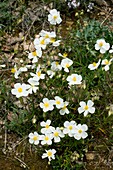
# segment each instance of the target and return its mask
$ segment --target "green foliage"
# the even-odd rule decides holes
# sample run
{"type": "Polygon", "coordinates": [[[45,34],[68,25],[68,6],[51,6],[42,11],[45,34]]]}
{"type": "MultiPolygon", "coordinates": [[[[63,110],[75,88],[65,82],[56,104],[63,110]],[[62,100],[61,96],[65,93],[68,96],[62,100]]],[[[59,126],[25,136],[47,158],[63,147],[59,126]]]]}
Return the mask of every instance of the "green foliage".
{"type": "Polygon", "coordinates": [[[1,18],[0,22],[1,24],[5,24],[7,21],[7,24],[10,24],[12,19],[12,14],[11,9],[9,5],[9,1],[5,0],[4,1],[0,3],[0,20],[1,18]]]}
{"type": "Polygon", "coordinates": [[[24,1],[7,0],[3,0],[0,4],[0,25],[2,30],[12,31],[14,27],[15,29],[16,25],[18,25],[19,20],[21,17],[25,9],[26,5],[27,4],[22,2],[24,1]],[[19,13],[18,11],[17,9],[19,9],[19,13]]]}

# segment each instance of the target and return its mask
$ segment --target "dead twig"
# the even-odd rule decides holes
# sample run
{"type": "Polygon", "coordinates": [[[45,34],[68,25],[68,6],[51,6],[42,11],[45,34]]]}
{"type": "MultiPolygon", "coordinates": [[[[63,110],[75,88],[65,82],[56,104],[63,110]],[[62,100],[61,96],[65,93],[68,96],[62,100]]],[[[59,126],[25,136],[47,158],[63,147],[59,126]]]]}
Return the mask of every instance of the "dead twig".
{"type": "Polygon", "coordinates": [[[13,149],[17,146],[21,144],[23,141],[27,139],[27,137],[23,138],[25,139],[22,139],[17,143],[13,146],[13,149]]]}
{"type": "Polygon", "coordinates": [[[104,23],[110,16],[113,11],[112,9],[110,12],[102,22],[100,25],[101,27],[104,23]]]}
{"type": "Polygon", "coordinates": [[[27,31],[27,32],[24,38],[24,43],[26,41],[27,37],[30,33],[31,28],[32,30],[33,25],[37,19],[37,17],[35,17],[32,22],[28,30],[27,31]]]}
{"type": "Polygon", "coordinates": [[[5,126],[5,133],[4,146],[4,150],[6,150],[7,144],[7,128],[5,126]]]}
{"type": "Polygon", "coordinates": [[[29,169],[28,165],[19,158],[15,156],[14,158],[20,162],[25,169],[27,167],[29,169]]]}
{"type": "Polygon", "coordinates": [[[13,40],[11,40],[13,41],[8,44],[10,45],[14,45],[14,44],[23,42],[24,39],[22,38],[17,38],[13,40]]]}

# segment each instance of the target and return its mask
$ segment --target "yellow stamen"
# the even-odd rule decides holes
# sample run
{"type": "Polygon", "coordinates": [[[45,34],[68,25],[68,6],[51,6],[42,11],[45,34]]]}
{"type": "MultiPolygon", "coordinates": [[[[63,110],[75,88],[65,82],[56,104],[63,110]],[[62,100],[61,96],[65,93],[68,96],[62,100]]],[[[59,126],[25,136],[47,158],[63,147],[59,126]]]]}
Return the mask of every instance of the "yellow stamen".
{"type": "Polygon", "coordinates": [[[72,130],[72,125],[70,125],[69,128],[69,130],[72,130]]]}
{"type": "Polygon", "coordinates": [[[15,73],[16,71],[15,67],[14,69],[13,67],[11,70],[12,73],[15,73]]]}
{"type": "Polygon", "coordinates": [[[52,156],[52,152],[50,151],[47,152],[48,157],[51,157],[52,156]]]}
{"type": "Polygon", "coordinates": [[[63,57],[66,58],[68,54],[67,53],[63,53],[63,57]]]}
{"type": "Polygon", "coordinates": [[[49,107],[49,103],[45,102],[47,103],[44,103],[44,105],[46,108],[49,107]]]}
{"type": "Polygon", "coordinates": [[[18,88],[18,92],[20,93],[24,90],[21,88],[22,87],[18,88]]]}
{"type": "Polygon", "coordinates": [[[71,80],[76,81],[76,77],[72,77],[74,78],[71,80]]]}
{"type": "Polygon", "coordinates": [[[45,45],[44,39],[40,41],[41,46],[42,45],[45,45]]]}
{"type": "Polygon", "coordinates": [[[78,133],[82,133],[82,132],[81,128],[79,131],[78,129],[78,133]]]}
{"type": "Polygon", "coordinates": [[[66,108],[65,104],[62,109],[65,110],[66,108]]]}
{"type": "Polygon", "coordinates": [[[97,63],[93,62],[93,66],[96,67],[97,65],[97,63]]]}
{"type": "Polygon", "coordinates": [[[55,15],[54,17],[53,15],[54,20],[55,20],[59,17],[55,15]]]}
{"type": "Polygon", "coordinates": [[[48,128],[51,126],[47,125],[44,127],[48,129],[48,128]]]}
{"type": "Polygon", "coordinates": [[[33,138],[34,141],[38,140],[38,138],[39,137],[35,136],[33,138]]]}
{"type": "Polygon", "coordinates": [[[49,140],[48,136],[46,136],[45,139],[46,141],[49,140]]]}
{"type": "Polygon", "coordinates": [[[88,110],[88,106],[87,105],[83,108],[86,110],[88,110]]]}
{"type": "Polygon", "coordinates": [[[59,102],[57,99],[56,104],[60,104],[60,100],[59,102]]]}
{"type": "Polygon", "coordinates": [[[58,67],[59,63],[59,62],[55,62],[55,63],[58,67]]]}
{"type": "Polygon", "coordinates": [[[68,68],[70,66],[67,62],[65,66],[68,68]]]}
{"type": "Polygon", "coordinates": [[[35,50],[34,52],[32,52],[33,57],[34,56],[37,56],[37,54],[35,50]]]}
{"type": "Polygon", "coordinates": [[[41,73],[41,71],[39,71],[38,73],[37,71],[37,76],[40,77],[41,73]]]}
{"type": "Polygon", "coordinates": [[[54,132],[54,136],[57,137],[59,136],[59,133],[58,132],[54,132]]]}
{"type": "Polygon", "coordinates": [[[109,63],[109,62],[106,58],[105,63],[107,66],[109,63]]]}
{"type": "Polygon", "coordinates": [[[52,38],[50,39],[52,43],[56,41],[54,40],[56,39],[52,38]]]}
{"type": "Polygon", "coordinates": [[[99,45],[101,48],[103,46],[103,42],[100,42],[99,45]]]}
{"type": "Polygon", "coordinates": [[[45,38],[49,38],[49,35],[47,34],[46,33],[45,38]]]}

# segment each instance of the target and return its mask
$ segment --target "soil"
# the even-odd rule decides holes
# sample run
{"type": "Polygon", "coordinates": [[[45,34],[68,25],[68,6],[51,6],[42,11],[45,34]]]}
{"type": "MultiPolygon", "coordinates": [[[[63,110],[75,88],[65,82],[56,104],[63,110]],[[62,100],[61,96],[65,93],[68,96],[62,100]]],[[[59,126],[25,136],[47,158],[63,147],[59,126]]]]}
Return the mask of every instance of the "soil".
{"type": "Polygon", "coordinates": [[[20,137],[13,133],[6,132],[6,130],[4,131],[2,131],[0,135],[0,170],[22,170],[26,169],[35,170],[51,170],[51,168],[48,164],[47,160],[42,160],[41,156],[38,155],[36,149],[38,148],[36,147],[31,147],[29,144],[28,139],[24,138],[25,139],[21,139],[20,137]]]}

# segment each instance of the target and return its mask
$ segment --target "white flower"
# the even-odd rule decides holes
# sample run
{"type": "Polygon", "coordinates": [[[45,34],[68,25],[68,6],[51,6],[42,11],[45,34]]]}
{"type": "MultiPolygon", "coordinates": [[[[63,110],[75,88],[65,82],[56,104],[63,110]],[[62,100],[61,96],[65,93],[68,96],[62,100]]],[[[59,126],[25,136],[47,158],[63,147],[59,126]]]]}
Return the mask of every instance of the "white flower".
{"type": "Polygon", "coordinates": [[[59,53],[58,55],[64,58],[65,58],[69,55],[66,53],[62,53],[64,54],[59,53]]]}
{"type": "Polygon", "coordinates": [[[41,135],[41,144],[44,145],[46,144],[51,145],[52,143],[53,135],[48,133],[44,134],[46,135],[41,135]]]}
{"type": "Polygon", "coordinates": [[[111,48],[109,51],[109,53],[113,53],[113,44],[111,48]]]}
{"type": "Polygon", "coordinates": [[[82,124],[78,124],[75,129],[74,132],[74,138],[78,140],[82,139],[81,138],[85,139],[88,135],[86,132],[88,130],[88,126],[86,124],[80,125],[82,124]]]}
{"type": "Polygon", "coordinates": [[[55,71],[59,71],[63,68],[62,67],[59,63],[60,62],[55,61],[51,63],[51,70],[55,71]]]}
{"type": "Polygon", "coordinates": [[[102,60],[102,61],[101,65],[105,65],[104,70],[107,71],[109,70],[109,66],[110,66],[113,59],[113,58],[109,60],[107,59],[102,60]]]}
{"type": "Polygon", "coordinates": [[[55,102],[53,101],[55,100],[49,100],[48,98],[44,98],[43,100],[43,104],[41,101],[40,106],[42,108],[44,112],[46,112],[50,110],[50,111],[54,109],[54,106],[53,106],[55,102]]]}
{"type": "Polygon", "coordinates": [[[42,31],[38,34],[45,39],[49,40],[47,41],[50,42],[51,40],[51,39],[56,37],[56,33],[54,31],[50,32],[42,30],[40,30],[42,31]]]}
{"type": "Polygon", "coordinates": [[[58,109],[62,108],[64,106],[63,99],[58,96],[55,96],[55,104],[58,109]]]}
{"type": "Polygon", "coordinates": [[[90,70],[94,70],[97,69],[100,64],[101,59],[98,60],[100,61],[96,62],[98,63],[94,62],[91,64],[90,63],[88,67],[90,70]]]}
{"type": "Polygon", "coordinates": [[[35,79],[31,78],[29,79],[28,80],[29,85],[30,84],[28,89],[28,93],[32,94],[32,92],[36,93],[36,91],[40,88],[36,86],[40,85],[39,84],[39,82],[34,80],[35,79]]]}
{"type": "Polygon", "coordinates": [[[17,83],[14,85],[14,89],[11,90],[11,92],[14,96],[15,94],[17,98],[24,96],[28,96],[28,91],[27,90],[29,87],[29,85],[27,85],[23,83],[24,84],[17,83]]]}
{"type": "Polygon", "coordinates": [[[13,68],[12,67],[11,72],[15,75],[13,76],[17,79],[20,77],[18,77],[21,72],[22,71],[18,70],[17,69],[16,63],[13,68]]]}
{"type": "Polygon", "coordinates": [[[3,63],[1,66],[0,64],[0,68],[2,68],[6,67],[5,63],[4,65],[3,63]]]}
{"type": "Polygon", "coordinates": [[[29,143],[31,144],[35,143],[33,144],[37,145],[39,144],[39,140],[41,140],[41,136],[36,132],[32,133],[30,133],[29,136],[29,143]]]}
{"type": "MultiPolygon", "coordinates": [[[[59,46],[61,41],[62,40],[56,40],[58,41],[53,41],[53,44],[51,44],[55,47],[59,46]]],[[[51,40],[51,42],[52,42],[52,41],[51,40]]]]}
{"type": "Polygon", "coordinates": [[[25,66],[19,68],[20,73],[28,71],[28,68],[25,66]]]}
{"type": "Polygon", "coordinates": [[[42,74],[41,71],[40,66],[38,66],[36,72],[36,74],[32,73],[29,74],[32,76],[34,77],[32,78],[36,81],[40,81],[38,80],[43,79],[45,78],[45,74],[42,74]]]}
{"type": "Polygon", "coordinates": [[[89,113],[93,114],[95,111],[95,107],[93,107],[94,103],[90,100],[88,100],[87,104],[83,101],[80,102],[80,108],[79,106],[78,111],[81,115],[81,113],[84,113],[84,116],[87,116],[88,112],[89,113]]]}
{"type": "Polygon", "coordinates": [[[63,138],[64,136],[64,134],[58,126],[55,130],[55,128],[51,131],[53,131],[53,136],[55,144],[56,143],[61,141],[60,138],[60,137],[63,138]]]}
{"type": "Polygon", "coordinates": [[[47,152],[45,153],[43,153],[42,158],[43,159],[47,157],[48,157],[49,161],[52,161],[50,160],[55,159],[55,155],[56,151],[55,149],[50,149],[45,151],[47,152]]]}
{"type": "Polygon", "coordinates": [[[38,56],[40,58],[42,55],[42,51],[40,47],[38,48],[37,49],[37,50],[33,52],[29,53],[28,58],[31,59],[32,59],[32,63],[34,63],[38,62],[38,56]]]}
{"type": "Polygon", "coordinates": [[[108,49],[109,51],[110,45],[110,44],[105,42],[105,40],[104,39],[100,39],[96,41],[95,48],[96,50],[100,50],[100,53],[104,54],[108,49]]]}
{"type": "Polygon", "coordinates": [[[82,76],[77,74],[70,74],[72,75],[68,76],[66,80],[67,80],[69,85],[81,84],[82,82],[81,83],[82,79],[82,76]]]}
{"type": "Polygon", "coordinates": [[[59,115],[69,114],[69,110],[67,109],[67,105],[70,103],[66,101],[63,103],[63,106],[59,113],[61,114],[59,115]]]}
{"type": "Polygon", "coordinates": [[[45,134],[46,133],[51,133],[54,128],[51,126],[50,127],[51,122],[52,121],[48,119],[46,122],[43,121],[39,124],[43,127],[45,127],[41,129],[41,133],[45,134]]]}
{"type": "Polygon", "coordinates": [[[35,114],[32,119],[32,123],[35,124],[37,120],[35,114]]]}
{"type": "Polygon", "coordinates": [[[33,65],[29,64],[25,66],[29,69],[34,69],[36,66],[36,64],[31,64],[33,65]]]}
{"type": "Polygon", "coordinates": [[[48,20],[50,23],[50,24],[54,25],[59,24],[63,21],[62,20],[60,16],[60,12],[55,9],[51,9],[53,10],[50,10],[50,14],[48,16],[48,20]]]}
{"type": "Polygon", "coordinates": [[[20,73],[28,71],[28,70],[27,66],[20,67],[17,71],[17,66],[15,64],[14,68],[11,69],[11,72],[14,73],[14,77],[17,79],[20,77],[17,77],[21,74],[20,73]]]}
{"type": "Polygon", "coordinates": [[[66,134],[67,134],[71,137],[73,137],[74,133],[72,132],[75,130],[76,126],[76,122],[74,121],[72,121],[68,122],[70,121],[65,121],[64,124],[64,128],[63,133],[66,134]]]}
{"type": "Polygon", "coordinates": [[[43,38],[45,37],[41,37],[39,38],[35,38],[34,43],[36,49],[38,50],[39,48],[46,49],[46,45],[49,43],[48,39],[43,38]]]}
{"type": "Polygon", "coordinates": [[[73,63],[73,61],[71,59],[67,58],[63,59],[62,58],[61,65],[64,69],[65,72],[69,72],[69,69],[68,69],[73,63]]]}
{"type": "Polygon", "coordinates": [[[47,73],[50,78],[52,78],[55,74],[55,72],[51,70],[48,70],[47,73]]]}

